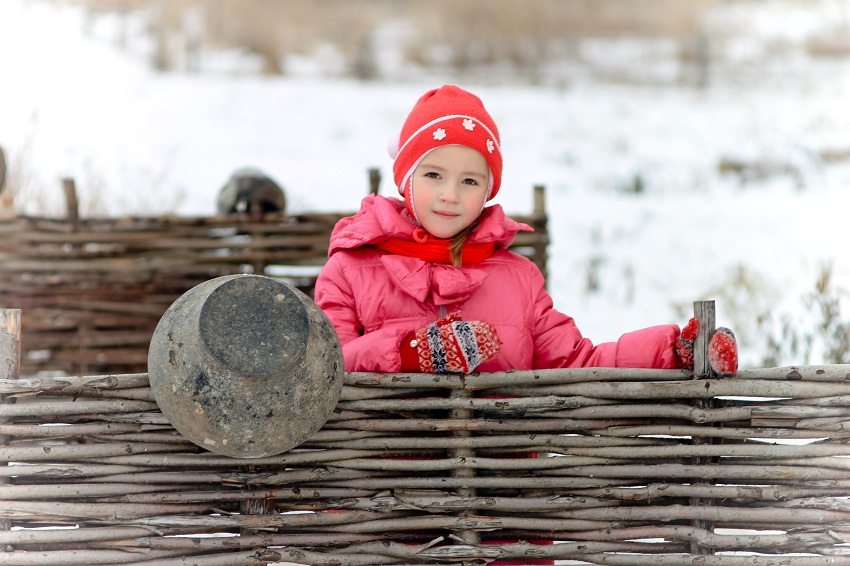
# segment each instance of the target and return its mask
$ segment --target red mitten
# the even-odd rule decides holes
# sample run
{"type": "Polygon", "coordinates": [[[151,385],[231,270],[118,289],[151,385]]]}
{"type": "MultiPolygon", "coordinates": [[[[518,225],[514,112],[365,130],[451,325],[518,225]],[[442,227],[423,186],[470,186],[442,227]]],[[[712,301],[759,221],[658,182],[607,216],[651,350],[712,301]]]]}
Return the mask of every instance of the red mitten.
{"type": "Polygon", "coordinates": [[[675,344],[675,351],[683,369],[693,370],[694,366],[694,344],[699,331],[699,322],[697,318],[693,317],[688,322],[682,330],[675,344]]]}
{"type": "MultiPolygon", "coordinates": [[[[724,326],[716,329],[709,343],[708,362],[714,373],[721,377],[733,375],[737,371],[738,357],[737,343],[732,331],[724,326]]],[[[680,362],[682,368],[690,370],[694,369],[694,344],[699,331],[699,321],[695,318],[691,318],[683,329],[675,344],[675,351],[680,362]]]]}
{"type": "Polygon", "coordinates": [[[495,328],[491,324],[480,321],[462,321],[459,312],[454,312],[405,337],[402,341],[400,349],[402,365],[402,371],[419,371],[425,373],[469,373],[482,363],[495,358],[499,351],[501,343],[495,328]]]}
{"type": "Polygon", "coordinates": [[[729,328],[721,327],[716,330],[709,343],[709,349],[708,356],[710,365],[713,371],[721,377],[734,375],[737,370],[738,362],[738,352],[737,343],[733,333],[729,328]]]}

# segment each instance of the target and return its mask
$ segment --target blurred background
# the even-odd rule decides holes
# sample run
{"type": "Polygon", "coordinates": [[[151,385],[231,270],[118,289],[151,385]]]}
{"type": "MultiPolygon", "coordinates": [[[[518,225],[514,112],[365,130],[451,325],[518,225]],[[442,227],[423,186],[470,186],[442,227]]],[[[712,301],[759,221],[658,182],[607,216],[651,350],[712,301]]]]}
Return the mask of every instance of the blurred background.
{"type": "Polygon", "coordinates": [[[609,80],[708,85],[714,71],[725,78],[758,80],[758,68],[766,72],[776,65],[813,58],[847,58],[850,54],[850,4],[843,0],[580,0],[307,0],[53,0],[53,4],[74,4],[85,10],[87,33],[100,34],[118,47],[144,56],[155,70],[176,72],[249,72],[277,75],[313,74],[369,80],[399,80],[422,76],[420,72],[459,73],[488,81],[521,81],[549,85],[563,85],[584,76],[609,80]]]}
{"type": "Polygon", "coordinates": [[[582,331],[595,341],[612,340],[627,330],[667,322],[685,323],[693,300],[712,297],[718,301],[718,322],[737,330],[744,366],[850,362],[850,255],[846,250],[846,211],[850,205],[850,0],[227,0],[4,0],[0,5],[0,143],[7,155],[6,185],[0,196],[0,214],[62,215],[61,177],[77,179],[82,215],[163,214],[213,214],[216,192],[238,166],[259,166],[286,187],[289,211],[356,210],[367,187],[366,168],[379,167],[384,176],[383,194],[394,194],[385,146],[420,94],[443,83],[457,83],[481,95],[501,129],[506,158],[504,185],[498,199],[508,212],[530,211],[532,184],[545,183],[552,236],[549,286],[558,307],[575,317],[582,331]]]}

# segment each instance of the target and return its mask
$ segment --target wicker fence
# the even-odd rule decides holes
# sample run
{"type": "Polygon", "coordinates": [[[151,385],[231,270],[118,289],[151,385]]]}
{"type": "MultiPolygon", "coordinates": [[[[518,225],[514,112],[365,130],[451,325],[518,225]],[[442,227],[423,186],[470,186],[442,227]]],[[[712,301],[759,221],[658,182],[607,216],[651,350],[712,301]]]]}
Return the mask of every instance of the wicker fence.
{"type": "MultiPolygon", "coordinates": [[[[0,565],[60,565],[231,566],[288,563],[332,565],[522,562],[552,559],[568,564],[661,565],[850,565],[850,365],[753,369],[724,380],[706,378],[704,338],[694,374],[672,370],[576,369],[457,375],[348,373],[336,412],[309,441],[282,455],[259,459],[231,459],[202,450],[177,433],[157,407],[144,372],[103,370],[145,366],[150,333],[164,310],[185,290],[210,277],[247,271],[285,277],[309,292],[327,247],[327,233],[339,215],[315,215],[256,220],[240,218],[78,220],[73,215],[64,220],[21,218],[0,222],[0,293],[11,309],[0,309],[0,560],[0,565]]],[[[535,206],[536,237],[517,244],[545,268],[545,212],[535,206]]]]}
{"type": "MultiPolygon", "coordinates": [[[[563,560],[568,564],[656,565],[660,564],[777,565],[850,564],[850,459],[850,365],[747,370],[725,380],[699,379],[681,371],[592,369],[525,371],[471,375],[371,374],[349,373],[335,414],[308,442],[280,456],[252,460],[228,458],[203,451],[179,435],[157,409],[144,374],[16,379],[14,362],[0,368],[0,462],[0,542],[0,564],[62,566],[105,564],[232,566],[285,562],[320,565],[484,563],[494,559],[563,560]]],[[[0,344],[14,350],[15,318],[16,311],[0,311],[0,344]]]]}
{"type": "MultiPolygon", "coordinates": [[[[22,374],[50,371],[76,375],[146,372],[147,350],[153,330],[163,313],[179,296],[201,282],[223,275],[250,273],[281,277],[311,296],[316,276],[327,258],[329,236],[336,221],[352,213],[284,215],[268,214],[261,218],[239,215],[188,218],[180,217],[78,218],[73,183],[65,182],[69,214],[66,219],[25,217],[0,219],[0,307],[23,309],[24,326],[22,374]]],[[[535,228],[534,233],[520,233],[512,249],[534,260],[546,275],[548,228],[543,187],[535,187],[531,214],[513,216],[535,228]]],[[[371,189],[376,191],[380,179],[372,175],[371,189]]]]}

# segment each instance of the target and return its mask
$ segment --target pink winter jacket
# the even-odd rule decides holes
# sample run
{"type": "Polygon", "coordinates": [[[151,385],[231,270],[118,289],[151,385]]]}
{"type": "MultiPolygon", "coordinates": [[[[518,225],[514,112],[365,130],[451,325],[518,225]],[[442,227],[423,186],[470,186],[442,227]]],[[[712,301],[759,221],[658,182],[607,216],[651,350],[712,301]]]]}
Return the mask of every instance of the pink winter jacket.
{"type": "Polygon", "coordinates": [[[364,199],[359,212],[338,222],[331,236],[328,262],[319,275],[315,288],[315,300],[332,322],[342,343],[346,371],[400,372],[400,343],[405,335],[439,319],[443,314],[459,310],[464,320],[482,320],[494,325],[503,344],[497,358],[478,366],[477,371],[580,367],[674,368],[676,364],[673,344],[680,332],[676,325],[657,326],[625,334],[616,342],[594,345],[581,335],[572,318],[554,309],[552,300],[544,287],[544,276],[531,261],[506,249],[519,231],[531,231],[530,227],[507,218],[499,204],[486,208],[480,225],[469,242],[496,242],[496,251],[482,263],[455,267],[387,253],[371,245],[392,237],[411,239],[415,225],[407,218],[402,200],[371,195],[364,199]]]}

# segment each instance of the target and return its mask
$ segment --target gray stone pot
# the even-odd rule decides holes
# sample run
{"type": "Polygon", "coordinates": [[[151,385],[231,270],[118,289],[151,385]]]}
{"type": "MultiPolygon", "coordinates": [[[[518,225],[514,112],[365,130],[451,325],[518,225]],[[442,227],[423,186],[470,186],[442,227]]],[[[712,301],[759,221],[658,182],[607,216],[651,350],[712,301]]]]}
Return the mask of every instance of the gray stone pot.
{"type": "Polygon", "coordinates": [[[176,429],[195,444],[214,452],[232,457],[255,458],[279,454],[300,445],[322,427],[336,406],[341,392],[344,371],[341,345],[330,320],[311,299],[289,284],[266,276],[250,275],[233,275],[212,279],[189,290],[174,302],[159,321],[152,338],[148,358],[149,379],[154,396],[162,412],[176,429]]]}

